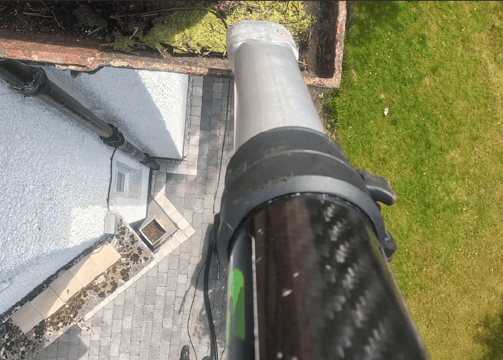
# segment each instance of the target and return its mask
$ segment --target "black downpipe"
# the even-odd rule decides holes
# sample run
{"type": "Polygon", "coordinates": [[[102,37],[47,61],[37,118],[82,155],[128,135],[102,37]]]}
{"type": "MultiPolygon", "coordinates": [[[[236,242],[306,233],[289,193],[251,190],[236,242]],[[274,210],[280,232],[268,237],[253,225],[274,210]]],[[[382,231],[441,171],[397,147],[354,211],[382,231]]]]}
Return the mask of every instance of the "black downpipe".
{"type": "Polygon", "coordinates": [[[121,132],[114,126],[105,122],[60,88],[49,80],[44,70],[38,67],[31,67],[14,60],[7,59],[0,62],[0,77],[10,84],[11,88],[26,96],[40,96],[40,99],[69,116],[79,121],[91,130],[98,134],[105,144],[118,149],[138,160],[138,161],[154,170],[159,170],[161,166],[148,154],[142,152],[126,140],[121,132]]]}
{"type": "Polygon", "coordinates": [[[28,86],[32,82],[35,77],[35,68],[23,65],[16,61],[7,59],[0,61],[0,76],[6,81],[14,88],[20,88],[28,86]]]}

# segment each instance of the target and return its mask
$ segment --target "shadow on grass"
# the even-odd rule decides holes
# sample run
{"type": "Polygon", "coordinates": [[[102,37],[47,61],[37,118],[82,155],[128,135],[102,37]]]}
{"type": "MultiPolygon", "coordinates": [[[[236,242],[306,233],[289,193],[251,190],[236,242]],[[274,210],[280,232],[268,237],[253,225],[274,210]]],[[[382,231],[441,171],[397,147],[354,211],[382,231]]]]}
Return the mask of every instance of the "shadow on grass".
{"type": "Polygon", "coordinates": [[[475,360],[498,360],[503,359],[503,296],[500,305],[500,311],[496,314],[487,314],[482,322],[478,324],[479,330],[474,339],[477,344],[483,345],[485,349],[484,356],[475,360]]]}
{"type": "MultiPolygon", "coordinates": [[[[365,2],[347,1],[346,40],[350,43],[370,43],[375,42],[376,31],[378,28],[385,29],[393,28],[393,31],[406,31],[401,22],[397,20],[399,14],[403,9],[400,4],[393,2],[365,2]]],[[[333,89],[324,93],[324,98],[321,103],[326,133],[340,144],[342,139],[338,138],[336,131],[338,115],[338,111],[344,105],[340,98],[341,93],[340,89],[352,88],[357,85],[354,79],[354,66],[346,50],[343,55],[343,70],[341,86],[339,89],[333,89]]]]}
{"type": "Polygon", "coordinates": [[[351,33],[355,24],[360,28],[359,37],[363,40],[368,37],[372,37],[374,35],[369,31],[375,27],[389,27],[391,23],[395,31],[405,31],[405,29],[401,22],[395,21],[396,20],[401,9],[399,4],[395,2],[366,2],[350,1],[347,5],[347,14],[346,31],[349,35],[351,33]]]}

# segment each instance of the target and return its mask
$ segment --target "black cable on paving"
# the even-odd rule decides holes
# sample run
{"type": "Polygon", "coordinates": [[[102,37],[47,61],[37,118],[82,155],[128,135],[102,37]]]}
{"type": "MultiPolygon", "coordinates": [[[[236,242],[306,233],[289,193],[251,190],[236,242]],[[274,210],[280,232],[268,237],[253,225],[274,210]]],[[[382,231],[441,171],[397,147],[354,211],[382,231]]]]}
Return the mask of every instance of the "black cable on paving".
{"type": "MultiPolygon", "coordinates": [[[[209,290],[209,275],[210,265],[212,253],[215,247],[214,245],[214,241],[211,241],[210,247],[208,250],[205,268],[204,283],[204,289],[203,294],[206,312],[207,312],[208,323],[210,331],[211,337],[210,360],[218,360],[218,350],[216,340],[216,334],[215,332],[211,307],[208,290],[209,290]]],[[[214,240],[214,236],[212,234],[212,240],[214,240]]]]}
{"type": "MultiPolygon", "coordinates": [[[[208,293],[208,277],[205,273],[205,286],[204,290],[205,300],[205,306],[207,307],[207,311],[208,321],[212,320],[211,321],[210,326],[210,330],[212,337],[213,342],[212,347],[212,351],[215,351],[214,355],[210,355],[210,360],[218,360],[218,347],[216,334],[214,328],[213,319],[211,311],[211,306],[208,293]]],[[[223,159],[223,155],[225,147],[225,141],[227,134],[227,129],[229,113],[230,99],[230,88],[231,82],[229,78],[227,97],[227,107],[223,142],[221,152],[219,168],[217,179],[217,184],[215,193],[214,197],[213,210],[213,214],[216,215],[215,207],[220,181],[223,159]]],[[[211,247],[209,250],[207,259],[211,261],[211,257],[216,250],[216,239],[217,229],[214,229],[213,236],[213,242],[211,242],[211,247]]],[[[209,262],[205,265],[209,273],[209,262]]],[[[219,265],[218,253],[217,255],[217,268],[219,265]]],[[[226,343],[223,349],[225,350],[226,343]]]]}
{"type": "MultiPolygon", "coordinates": [[[[210,301],[208,293],[209,273],[209,269],[213,252],[216,251],[216,240],[213,235],[215,233],[212,229],[209,241],[206,262],[203,264],[205,267],[204,290],[203,291],[205,306],[206,309],[211,336],[211,343],[210,360],[218,360],[218,349],[216,333],[215,333],[210,301]]],[[[221,152],[216,189],[214,197],[213,210],[213,215],[216,215],[215,206],[220,181],[223,159],[223,154],[225,147],[225,141],[227,134],[227,129],[230,101],[230,91],[231,81],[229,78],[226,117],[223,142],[221,152]]],[[[189,340],[194,351],[196,359],[197,360],[197,354],[193,345],[189,329],[190,319],[195,298],[200,274],[203,267],[201,267],[197,278],[192,302],[187,323],[187,329],[189,337],[189,340]]],[[[222,357],[227,345],[225,343],[221,356],[222,357]]],[[[217,256],[217,262],[218,260],[218,254],[217,256]]]]}
{"type": "Polygon", "coordinates": [[[197,360],[197,353],[193,344],[190,334],[189,326],[190,322],[190,319],[192,311],[195,298],[196,290],[197,292],[197,287],[199,279],[201,272],[205,265],[206,261],[205,261],[199,270],[199,271],[194,289],[194,294],[190,309],[189,311],[189,315],[187,323],[187,329],[189,337],[189,340],[195,355],[196,359],[197,360]]]}

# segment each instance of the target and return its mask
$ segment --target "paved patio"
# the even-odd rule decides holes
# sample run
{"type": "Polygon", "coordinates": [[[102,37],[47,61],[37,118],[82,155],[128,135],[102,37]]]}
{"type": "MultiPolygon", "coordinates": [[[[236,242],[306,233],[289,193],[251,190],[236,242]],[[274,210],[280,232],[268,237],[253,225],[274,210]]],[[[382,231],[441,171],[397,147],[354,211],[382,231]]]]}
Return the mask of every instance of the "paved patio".
{"type": "MultiPolygon", "coordinates": [[[[87,360],[110,359],[114,360],[159,359],[179,360],[182,347],[188,344],[190,348],[190,358],[199,360],[210,354],[210,334],[203,299],[203,291],[204,267],[213,215],[219,211],[227,162],[233,153],[233,82],[228,79],[205,77],[194,77],[188,155],[185,162],[164,162],[154,178],[153,195],[160,191],[165,191],[166,196],[197,232],[131,286],[94,315],[88,323],[89,330],[82,329],[76,325],[36,356],[36,360],[51,359],[78,359],[87,360]]],[[[224,268],[217,271],[216,261],[213,257],[210,269],[209,294],[218,342],[219,358],[225,358],[225,307],[227,275],[224,268]]]]}

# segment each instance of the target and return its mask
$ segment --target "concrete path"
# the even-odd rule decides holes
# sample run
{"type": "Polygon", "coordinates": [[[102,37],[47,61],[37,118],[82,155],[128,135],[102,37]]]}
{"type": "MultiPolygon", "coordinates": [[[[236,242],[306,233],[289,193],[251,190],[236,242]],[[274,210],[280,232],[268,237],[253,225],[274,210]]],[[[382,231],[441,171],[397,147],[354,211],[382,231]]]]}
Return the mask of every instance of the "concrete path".
{"type": "MultiPolygon", "coordinates": [[[[74,326],[34,358],[38,359],[129,360],[165,359],[178,360],[183,346],[190,345],[190,359],[201,359],[210,354],[210,334],[203,299],[204,266],[213,215],[219,211],[226,165],[233,152],[233,83],[229,79],[194,77],[189,147],[186,164],[164,163],[155,177],[154,192],[164,189],[167,197],[197,232],[126,290],[93,316],[89,323],[90,331],[74,326]]],[[[218,341],[219,358],[225,358],[225,307],[227,274],[222,269],[218,275],[215,258],[210,267],[209,293],[218,341]]]]}

